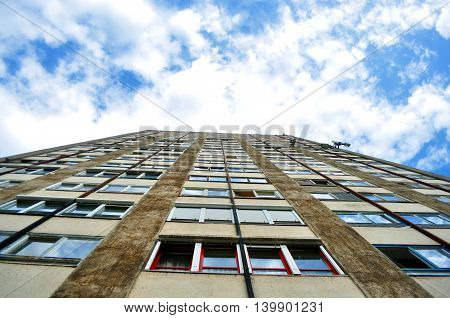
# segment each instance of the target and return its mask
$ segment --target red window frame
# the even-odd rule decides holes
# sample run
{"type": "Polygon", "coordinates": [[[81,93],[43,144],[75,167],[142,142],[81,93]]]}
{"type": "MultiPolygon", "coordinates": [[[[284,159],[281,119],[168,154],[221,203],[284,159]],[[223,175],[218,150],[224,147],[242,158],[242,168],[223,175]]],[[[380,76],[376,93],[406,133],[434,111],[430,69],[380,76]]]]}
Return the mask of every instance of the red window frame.
{"type": "MultiPolygon", "coordinates": [[[[250,266],[253,272],[254,270],[261,271],[273,271],[286,272],[288,276],[293,274],[293,273],[280,248],[275,248],[273,249],[278,249],[278,255],[283,263],[284,269],[278,268],[258,267],[254,267],[252,263],[252,258],[249,251],[248,255],[250,262],[250,266]]],[[[261,248],[261,250],[266,250],[271,248],[261,248]]],[[[259,248],[255,248],[256,251],[259,248]]]]}
{"type": "Polygon", "coordinates": [[[188,267],[165,266],[158,266],[159,263],[163,254],[163,252],[161,248],[161,246],[160,245],[156,256],[150,267],[150,270],[171,270],[186,271],[190,271],[191,267],[192,267],[192,263],[194,251],[192,252],[191,259],[190,263],[188,267]]]}
{"type": "MultiPolygon", "coordinates": [[[[302,271],[320,271],[327,272],[331,271],[334,277],[335,276],[340,274],[338,272],[331,263],[326,255],[319,249],[318,251],[321,258],[325,263],[328,267],[328,269],[307,268],[301,268],[296,264],[300,272],[300,275],[304,275],[302,273],[302,271]]],[[[308,276],[310,275],[306,275],[304,276],[308,276]]]]}
{"type": "Polygon", "coordinates": [[[215,266],[204,266],[204,262],[205,246],[206,245],[202,244],[201,249],[200,262],[199,267],[199,271],[203,273],[203,269],[227,269],[236,270],[238,274],[239,272],[240,274],[240,269],[238,256],[237,249],[238,248],[234,247],[234,253],[236,265],[236,267],[231,267],[219,266],[221,267],[215,266]]]}

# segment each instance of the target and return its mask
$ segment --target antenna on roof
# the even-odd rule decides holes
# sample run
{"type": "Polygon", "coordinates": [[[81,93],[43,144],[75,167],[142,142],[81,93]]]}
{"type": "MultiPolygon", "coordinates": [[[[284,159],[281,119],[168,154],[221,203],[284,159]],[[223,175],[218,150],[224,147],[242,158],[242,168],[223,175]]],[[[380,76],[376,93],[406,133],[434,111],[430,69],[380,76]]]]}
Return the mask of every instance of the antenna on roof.
{"type": "Polygon", "coordinates": [[[334,147],[339,149],[340,147],[341,146],[350,147],[350,144],[348,143],[337,141],[332,141],[333,143],[333,147],[334,147]]]}

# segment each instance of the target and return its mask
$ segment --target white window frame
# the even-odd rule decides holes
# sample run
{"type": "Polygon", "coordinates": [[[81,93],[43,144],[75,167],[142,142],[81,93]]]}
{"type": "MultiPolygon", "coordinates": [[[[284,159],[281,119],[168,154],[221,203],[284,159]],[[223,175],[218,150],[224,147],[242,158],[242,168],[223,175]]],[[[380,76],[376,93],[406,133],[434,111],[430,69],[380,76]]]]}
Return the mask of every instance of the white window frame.
{"type": "MultiPolygon", "coordinates": [[[[82,217],[85,218],[90,218],[94,217],[99,214],[100,214],[104,211],[107,204],[103,203],[89,202],[77,202],[75,203],[74,203],[68,207],[56,214],[59,216],[71,216],[70,213],[76,209],[78,203],[79,204],[98,204],[98,207],[93,210],[89,213],[86,215],[82,217]]],[[[135,205],[130,205],[122,214],[118,219],[122,219],[124,216],[128,214],[130,210],[135,205]]],[[[112,205],[116,205],[121,206],[120,204],[110,204],[112,205]]]]}

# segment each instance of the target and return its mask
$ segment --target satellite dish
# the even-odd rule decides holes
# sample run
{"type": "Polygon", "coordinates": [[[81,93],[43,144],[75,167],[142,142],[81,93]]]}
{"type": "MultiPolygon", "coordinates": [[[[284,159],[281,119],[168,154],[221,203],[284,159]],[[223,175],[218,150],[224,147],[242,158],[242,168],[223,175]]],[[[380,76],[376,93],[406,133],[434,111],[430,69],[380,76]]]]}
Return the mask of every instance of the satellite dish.
{"type": "Polygon", "coordinates": [[[333,143],[333,145],[334,147],[339,149],[340,147],[341,146],[350,147],[350,144],[345,142],[336,141],[332,141],[333,143]]]}

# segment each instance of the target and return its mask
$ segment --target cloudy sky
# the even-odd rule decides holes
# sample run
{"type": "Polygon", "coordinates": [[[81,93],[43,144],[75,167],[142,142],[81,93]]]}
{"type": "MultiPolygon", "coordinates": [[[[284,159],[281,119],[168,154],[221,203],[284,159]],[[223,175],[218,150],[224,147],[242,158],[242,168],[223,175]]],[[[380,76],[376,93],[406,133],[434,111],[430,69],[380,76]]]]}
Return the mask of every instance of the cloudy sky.
{"type": "Polygon", "coordinates": [[[143,125],[166,129],[189,125],[196,130],[234,125],[237,132],[259,127],[272,133],[277,126],[297,136],[306,131],[306,138],[326,143],[336,140],[350,141],[352,150],[448,175],[450,166],[450,4],[395,40],[390,41],[448,1],[303,1],[250,0],[234,1],[54,0],[0,0],[0,156],[139,130],[143,125]],[[277,115],[379,47],[387,43],[385,47],[281,115],[277,115]]]}

